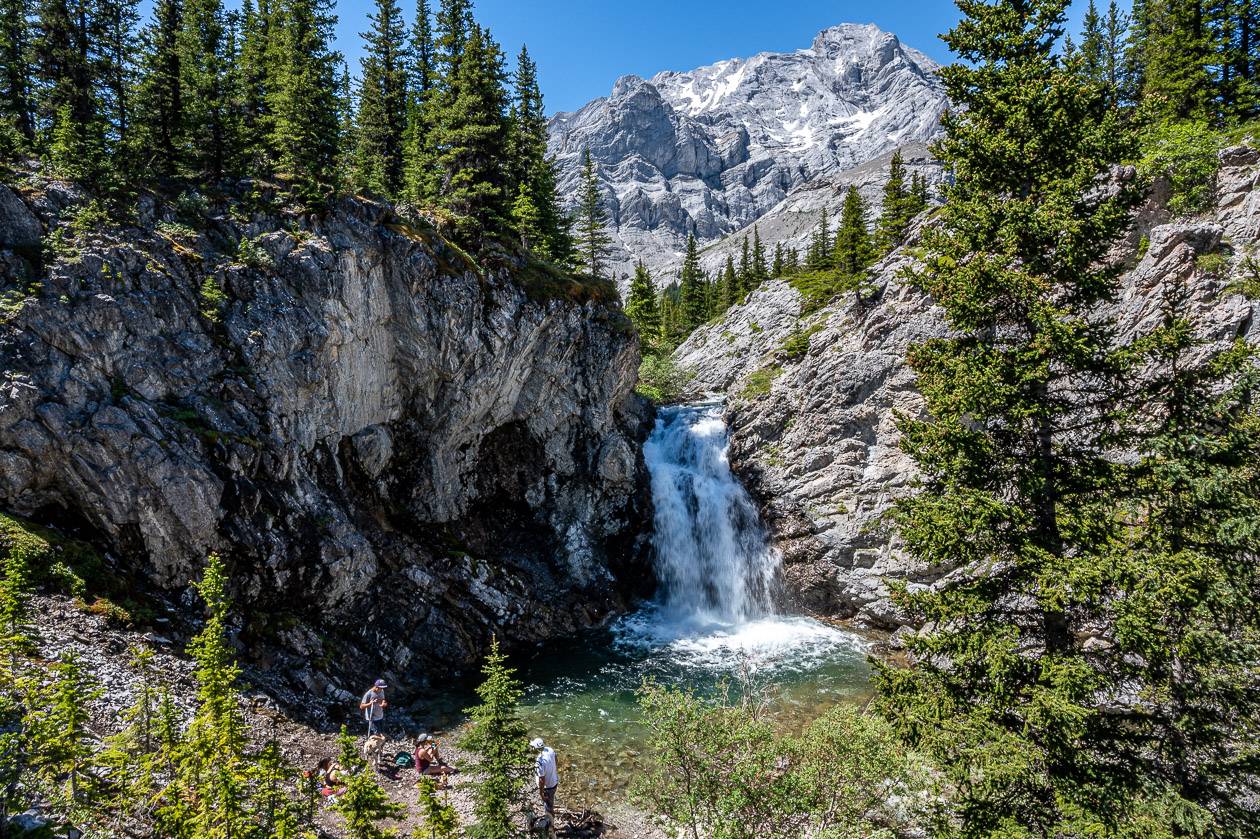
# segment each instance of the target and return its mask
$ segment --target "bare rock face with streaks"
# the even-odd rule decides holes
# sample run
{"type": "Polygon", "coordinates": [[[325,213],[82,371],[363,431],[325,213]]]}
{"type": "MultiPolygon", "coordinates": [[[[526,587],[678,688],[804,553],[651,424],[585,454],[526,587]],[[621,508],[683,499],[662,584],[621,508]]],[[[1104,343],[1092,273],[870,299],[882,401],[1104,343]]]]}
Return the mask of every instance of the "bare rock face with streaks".
{"type": "MultiPolygon", "coordinates": [[[[891,631],[902,621],[889,600],[889,580],[908,581],[911,586],[931,585],[955,569],[919,567],[907,558],[883,518],[895,499],[914,488],[915,464],[900,450],[896,414],[918,415],[923,409],[913,373],[904,363],[908,347],[925,339],[947,334],[941,311],[901,279],[911,257],[897,250],[874,268],[878,291],[870,301],[842,299],[812,314],[801,315],[801,296],[785,282],[769,282],[716,323],[698,329],[676,352],[676,359],[696,372],[695,389],[727,392],[732,464],[759,503],[784,558],[787,589],[801,607],[891,631]],[[808,335],[808,351],[792,353],[784,344],[793,336],[808,335]]],[[[1114,314],[1123,335],[1149,327],[1160,319],[1166,291],[1177,286],[1190,290],[1189,305],[1214,340],[1260,340],[1256,304],[1232,289],[1232,283],[1254,269],[1260,249],[1260,150],[1241,147],[1222,152],[1216,206],[1203,216],[1173,220],[1163,206],[1167,191],[1157,186],[1151,201],[1137,213],[1137,226],[1115,254],[1130,265],[1114,314]]]]}
{"type": "Polygon", "coordinates": [[[148,226],[74,234],[65,227],[83,200],[65,185],[31,176],[20,191],[0,186],[0,266],[5,271],[0,319],[0,509],[69,528],[107,548],[115,571],[177,595],[197,576],[208,551],[226,555],[253,645],[315,696],[338,691],[334,676],[375,677],[377,670],[405,690],[476,663],[492,632],[511,643],[535,642],[597,622],[652,584],[640,537],[649,502],[639,445],[651,417],[633,392],[639,352],[628,322],[607,293],[555,297],[533,268],[504,253],[496,267],[478,268],[424,225],[399,218],[386,206],[349,198],[314,216],[210,207],[193,227],[174,223],[171,210],[146,203],[140,214],[148,226]],[[61,255],[43,265],[39,240],[62,229],[61,255]]]}
{"type": "Polygon", "coordinates": [[[594,100],[576,112],[558,114],[550,123],[550,150],[561,166],[561,194],[576,195],[584,153],[588,148],[597,167],[614,238],[613,269],[627,274],[641,257],[654,272],[677,267],[690,232],[706,245],[750,225],[779,206],[796,207],[795,193],[905,146],[920,144],[935,136],[947,102],[932,60],[872,25],[843,24],[820,32],[809,49],[727,60],[689,72],[661,72],[648,81],[632,75],[619,79],[609,97],[594,100]]]}

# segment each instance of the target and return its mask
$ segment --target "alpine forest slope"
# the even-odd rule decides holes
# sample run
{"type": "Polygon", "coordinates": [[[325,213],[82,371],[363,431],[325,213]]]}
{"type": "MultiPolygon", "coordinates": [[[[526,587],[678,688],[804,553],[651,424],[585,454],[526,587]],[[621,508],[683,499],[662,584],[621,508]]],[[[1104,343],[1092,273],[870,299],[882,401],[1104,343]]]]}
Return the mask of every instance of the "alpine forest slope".
{"type": "Polygon", "coordinates": [[[876,662],[874,709],[942,773],[932,835],[955,837],[1248,837],[1260,834],[1260,772],[1252,745],[1260,728],[1260,573],[1260,420],[1257,416],[1260,273],[1260,56],[1256,4],[1147,0],[1130,16],[1090,5],[1081,42],[1065,35],[1066,1],[962,3],[963,19],[943,38],[961,60],[940,73],[953,105],[931,150],[951,176],[890,251],[877,247],[886,214],[876,223],[852,192],[840,220],[821,218],[813,271],[786,264],[688,336],[662,364],[690,391],[726,391],[732,466],[748,482],[783,550],[788,595],[810,611],[888,630],[903,658],[876,662]]]}
{"type": "Polygon", "coordinates": [[[70,8],[59,1],[6,6],[0,85],[0,512],[15,531],[47,525],[92,547],[62,570],[32,569],[40,585],[113,604],[141,625],[188,591],[212,551],[222,556],[233,609],[252,657],[269,660],[310,697],[340,696],[348,680],[386,675],[405,694],[447,674],[471,671],[494,634],[508,646],[572,632],[620,609],[651,584],[640,536],[648,502],[639,443],[649,430],[646,405],[635,393],[638,343],[611,284],[582,270],[546,156],[542,96],[526,49],[509,78],[501,50],[464,1],[420,2],[410,23],[393,0],[379,0],[365,25],[365,54],[356,86],[331,45],[332,9],[323,2],[225,8],[215,0],[157,4],[143,26],[135,3],[70,8]]]}
{"type": "Polygon", "coordinates": [[[902,146],[925,142],[936,135],[947,103],[932,60],[872,25],[843,24],[822,31],[808,49],[733,59],[687,72],[664,71],[647,80],[632,75],[619,79],[608,97],[595,100],[575,112],[557,114],[549,123],[549,150],[558,163],[563,194],[576,196],[583,156],[588,150],[595,163],[613,240],[610,262],[614,276],[631,275],[638,259],[657,277],[677,270],[691,234],[703,247],[747,227],[801,189],[828,175],[849,170],[902,146]]]}

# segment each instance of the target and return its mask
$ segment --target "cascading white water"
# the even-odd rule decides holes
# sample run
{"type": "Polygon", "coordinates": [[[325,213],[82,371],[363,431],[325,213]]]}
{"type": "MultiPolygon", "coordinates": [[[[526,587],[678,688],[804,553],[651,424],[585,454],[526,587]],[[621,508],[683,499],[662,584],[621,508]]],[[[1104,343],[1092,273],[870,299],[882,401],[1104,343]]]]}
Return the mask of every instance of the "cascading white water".
{"type": "Polygon", "coordinates": [[[752,501],[730,469],[727,456],[728,438],[720,401],[662,408],[655,428],[644,447],[644,457],[650,473],[655,513],[653,537],[659,581],[661,616],[673,624],[735,626],[773,614],[772,593],[780,559],[768,543],[752,501]]]}

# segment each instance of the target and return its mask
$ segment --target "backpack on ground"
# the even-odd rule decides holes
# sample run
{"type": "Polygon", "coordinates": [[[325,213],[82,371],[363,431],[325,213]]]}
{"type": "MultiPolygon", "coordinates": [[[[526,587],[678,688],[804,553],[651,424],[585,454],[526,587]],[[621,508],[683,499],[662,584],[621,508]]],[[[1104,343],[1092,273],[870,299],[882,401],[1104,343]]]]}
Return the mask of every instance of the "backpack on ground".
{"type": "Polygon", "coordinates": [[[394,756],[393,763],[394,766],[402,768],[411,768],[415,766],[413,757],[408,751],[400,751],[394,756]]]}

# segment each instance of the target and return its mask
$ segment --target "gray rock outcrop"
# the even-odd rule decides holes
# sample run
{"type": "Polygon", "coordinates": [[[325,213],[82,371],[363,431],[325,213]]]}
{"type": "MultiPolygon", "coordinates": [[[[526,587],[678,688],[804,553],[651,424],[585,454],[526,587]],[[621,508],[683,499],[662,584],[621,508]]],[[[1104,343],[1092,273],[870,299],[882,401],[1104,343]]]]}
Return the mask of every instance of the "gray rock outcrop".
{"type": "Polygon", "coordinates": [[[640,257],[657,273],[678,266],[689,232],[706,245],[753,223],[799,190],[829,175],[852,169],[901,147],[924,142],[936,135],[947,102],[932,60],[872,25],[845,24],[822,31],[808,49],[733,59],[688,72],[662,72],[648,81],[632,75],[619,79],[609,97],[594,100],[576,112],[557,114],[550,123],[550,150],[560,164],[561,194],[576,195],[583,153],[588,147],[598,168],[614,240],[613,269],[628,273],[640,257]]]}
{"type": "MultiPolygon", "coordinates": [[[[406,689],[477,662],[492,631],[510,643],[536,642],[597,622],[651,584],[640,542],[648,501],[639,444],[650,417],[634,392],[638,346],[616,301],[549,299],[528,269],[505,254],[496,268],[480,270],[420,222],[407,222],[382,205],[349,198],[314,217],[259,210],[243,220],[217,208],[193,230],[172,222],[169,211],[148,204],[157,226],[66,234],[69,250],[46,267],[27,261],[39,287],[9,271],[0,319],[0,509],[70,527],[107,548],[115,571],[175,593],[195,579],[208,551],[226,555],[247,631],[310,692],[336,691],[332,675],[385,676],[406,689]]],[[[34,177],[23,193],[0,192],[1,257],[23,261],[11,248],[33,229],[64,227],[77,199],[34,177]]]]}
{"type": "MultiPolygon", "coordinates": [[[[848,297],[802,318],[800,294],[785,282],[768,282],[716,323],[698,329],[676,352],[676,359],[696,372],[696,390],[727,392],[732,464],[759,503],[784,558],[787,587],[803,608],[882,629],[898,629],[900,619],[888,598],[890,578],[928,586],[952,569],[917,567],[904,555],[882,517],[897,497],[910,490],[916,475],[914,464],[900,449],[894,413],[918,414],[923,407],[904,355],[912,344],[946,332],[940,312],[920,293],[904,284],[899,275],[911,257],[897,250],[874,268],[879,290],[872,302],[858,303],[848,297]],[[805,337],[808,350],[788,351],[805,337]]],[[[1260,339],[1256,303],[1229,289],[1243,275],[1254,283],[1260,240],[1260,150],[1237,147],[1222,153],[1215,210],[1200,217],[1173,221],[1161,204],[1160,194],[1137,214],[1137,227],[1115,255],[1131,264],[1115,312],[1122,335],[1152,325],[1162,317],[1163,292],[1179,284],[1190,290],[1189,308],[1213,339],[1260,339]]]]}

